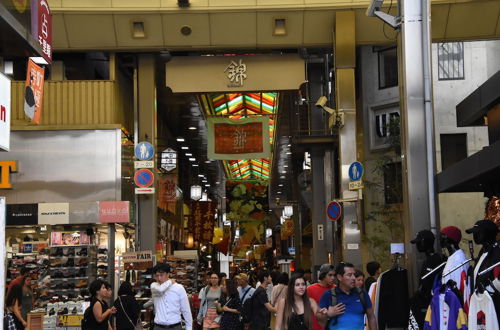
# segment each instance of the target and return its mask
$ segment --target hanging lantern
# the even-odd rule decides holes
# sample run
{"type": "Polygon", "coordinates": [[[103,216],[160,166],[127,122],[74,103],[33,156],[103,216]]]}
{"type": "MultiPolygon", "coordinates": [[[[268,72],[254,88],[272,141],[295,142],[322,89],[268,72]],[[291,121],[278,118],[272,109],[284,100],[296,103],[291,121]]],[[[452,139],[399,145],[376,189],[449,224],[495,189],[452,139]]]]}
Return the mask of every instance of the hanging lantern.
{"type": "Polygon", "coordinates": [[[194,239],[193,234],[189,234],[187,239],[186,248],[193,248],[194,246],[194,239]]]}
{"type": "Polygon", "coordinates": [[[284,205],[284,209],[283,213],[285,217],[289,218],[293,216],[293,206],[289,205],[285,206],[284,205]]]}
{"type": "Polygon", "coordinates": [[[191,199],[197,201],[201,199],[202,197],[202,187],[198,185],[192,185],[190,189],[191,199]]]}

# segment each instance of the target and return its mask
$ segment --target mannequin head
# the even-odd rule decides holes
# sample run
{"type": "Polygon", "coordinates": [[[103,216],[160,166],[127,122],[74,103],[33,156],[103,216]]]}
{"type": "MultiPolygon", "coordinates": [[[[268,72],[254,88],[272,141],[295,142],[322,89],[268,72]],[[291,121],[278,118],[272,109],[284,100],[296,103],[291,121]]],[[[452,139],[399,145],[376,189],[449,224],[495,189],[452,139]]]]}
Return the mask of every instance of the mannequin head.
{"type": "Polygon", "coordinates": [[[493,221],[487,220],[478,220],[473,227],[466,230],[466,233],[473,234],[473,238],[475,243],[481,245],[490,245],[495,242],[497,233],[498,233],[498,229],[496,225],[493,221]]]}
{"type": "Polygon", "coordinates": [[[462,235],[460,229],[454,226],[449,226],[442,228],[440,231],[440,242],[441,246],[447,249],[450,254],[450,255],[459,249],[459,244],[461,240],[462,235]]]}
{"type": "Polygon", "coordinates": [[[417,234],[416,238],[411,241],[412,244],[416,244],[416,247],[419,252],[423,253],[430,254],[434,252],[434,247],[435,237],[433,233],[429,230],[422,230],[417,233],[417,234]]]}

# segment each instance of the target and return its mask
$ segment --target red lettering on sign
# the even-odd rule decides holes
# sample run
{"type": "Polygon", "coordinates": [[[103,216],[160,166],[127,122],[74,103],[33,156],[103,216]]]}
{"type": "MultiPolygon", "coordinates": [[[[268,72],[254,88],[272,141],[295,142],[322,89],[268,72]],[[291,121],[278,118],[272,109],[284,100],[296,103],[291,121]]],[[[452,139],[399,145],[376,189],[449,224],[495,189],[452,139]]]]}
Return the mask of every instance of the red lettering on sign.
{"type": "Polygon", "coordinates": [[[0,106],[0,120],[6,122],[6,108],[4,106],[0,106]]]}

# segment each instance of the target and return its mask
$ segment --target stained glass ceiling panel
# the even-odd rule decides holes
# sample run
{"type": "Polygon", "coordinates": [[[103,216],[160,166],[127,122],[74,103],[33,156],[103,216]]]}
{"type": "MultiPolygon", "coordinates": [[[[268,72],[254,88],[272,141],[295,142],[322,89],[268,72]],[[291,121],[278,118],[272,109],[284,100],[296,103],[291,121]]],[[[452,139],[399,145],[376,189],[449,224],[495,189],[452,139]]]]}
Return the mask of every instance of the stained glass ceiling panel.
{"type": "MultiPolygon", "coordinates": [[[[215,115],[226,116],[234,119],[265,115],[269,117],[270,144],[272,145],[274,140],[275,126],[275,116],[278,110],[278,98],[279,94],[274,92],[258,93],[232,93],[208,94],[201,96],[201,103],[205,109],[207,115],[215,115]]],[[[231,179],[240,179],[249,180],[253,179],[264,180],[268,180],[270,176],[271,163],[271,159],[248,159],[242,160],[224,161],[226,170],[231,179]]]]}

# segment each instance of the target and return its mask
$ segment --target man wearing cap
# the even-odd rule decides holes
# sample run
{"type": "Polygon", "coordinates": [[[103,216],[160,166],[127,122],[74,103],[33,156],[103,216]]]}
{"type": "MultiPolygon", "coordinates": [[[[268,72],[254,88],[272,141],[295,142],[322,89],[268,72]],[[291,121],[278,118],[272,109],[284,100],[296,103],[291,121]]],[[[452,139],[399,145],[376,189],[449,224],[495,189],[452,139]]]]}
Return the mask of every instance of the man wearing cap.
{"type": "Polygon", "coordinates": [[[235,277],[237,280],[239,285],[237,289],[239,294],[240,302],[241,300],[241,305],[243,305],[245,301],[251,297],[255,291],[255,289],[248,284],[248,275],[244,273],[241,273],[235,277]]]}
{"type": "MultiPolygon", "coordinates": [[[[315,300],[319,304],[321,298],[324,292],[335,287],[333,283],[335,274],[333,265],[328,264],[322,264],[319,270],[318,282],[307,287],[307,295],[311,298],[315,300]]],[[[312,330],[322,330],[325,328],[318,321],[313,314],[313,326],[312,330]]]]}

